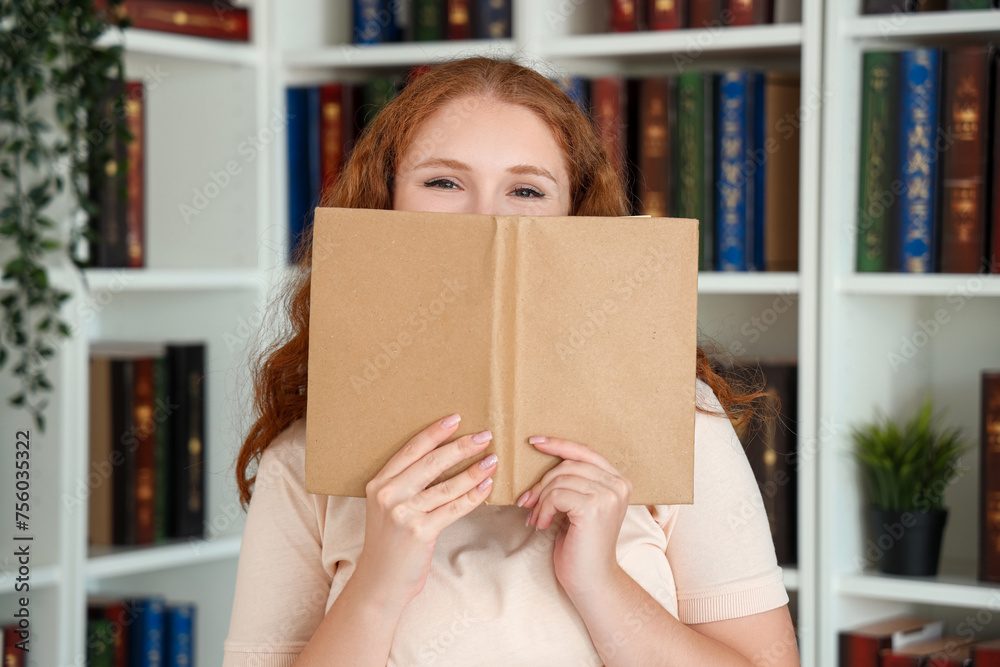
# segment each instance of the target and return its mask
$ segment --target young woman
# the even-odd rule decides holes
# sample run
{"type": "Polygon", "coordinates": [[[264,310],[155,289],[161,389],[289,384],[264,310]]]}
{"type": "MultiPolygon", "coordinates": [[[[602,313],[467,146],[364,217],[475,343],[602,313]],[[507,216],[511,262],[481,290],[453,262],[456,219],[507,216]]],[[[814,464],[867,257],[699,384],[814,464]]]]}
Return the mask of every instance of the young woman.
{"type": "MultiPolygon", "coordinates": [[[[492,433],[462,433],[460,415],[428,415],[428,425],[400,450],[368,484],[366,499],[317,496],[304,491],[304,450],[311,246],[303,243],[300,277],[287,297],[292,336],[264,352],[254,373],[256,418],[236,461],[241,500],[249,504],[224,665],[552,665],[799,665],[785,591],[756,482],[729,417],[745,412],[753,395],[737,395],[698,352],[694,504],[667,506],[628,506],[630,482],[586,445],[543,433],[531,445],[563,460],[511,508],[485,505],[494,471],[505,463],[483,455],[492,433]],[[446,481],[431,485],[443,471],[464,460],[468,469],[446,481]]],[[[512,63],[476,58],[436,66],[412,82],[369,125],[324,206],[496,214],[619,216],[628,213],[623,183],[585,116],[557,87],[536,72],[512,63]]]]}

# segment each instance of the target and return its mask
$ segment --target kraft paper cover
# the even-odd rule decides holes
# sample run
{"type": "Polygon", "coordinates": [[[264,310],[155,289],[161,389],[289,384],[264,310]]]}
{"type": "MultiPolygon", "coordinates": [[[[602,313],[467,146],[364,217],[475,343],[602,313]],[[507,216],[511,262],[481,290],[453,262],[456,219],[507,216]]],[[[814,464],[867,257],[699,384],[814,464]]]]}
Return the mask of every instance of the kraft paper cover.
{"type": "MultiPolygon", "coordinates": [[[[487,452],[500,458],[489,503],[509,505],[560,460],[537,451],[526,440],[534,434],[561,437],[584,443],[607,458],[633,485],[631,504],[691,503],[693,498],[698,230],[696,220],[630,217],[528,217],[318,208],[314,220],[306,436],[306,488],[309,493],[364,497],[366,484],[411,437],[436,420],[456,412],[463,416],[455,437],[489,428],[495,436],[487,452]]],[[[443,474],[441,480],[468,467],[469,460],[443,474]]]]}

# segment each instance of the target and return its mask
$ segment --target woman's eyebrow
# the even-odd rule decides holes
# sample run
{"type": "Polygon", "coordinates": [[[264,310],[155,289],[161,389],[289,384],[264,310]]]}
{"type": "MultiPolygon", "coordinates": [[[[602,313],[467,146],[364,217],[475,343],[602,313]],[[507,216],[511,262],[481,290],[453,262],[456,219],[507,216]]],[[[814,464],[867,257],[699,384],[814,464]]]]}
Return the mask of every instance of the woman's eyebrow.
{"type": "Polygon", "coordinates": [[[471,167],[463,162],[457,160],[445,158],[430,158],[414,166],[413,169],[432,168],[442,167],[456,170],[471,171],[471,167]]]}
{"type": "Polygon", "coordinates": [[[521,164],[508,168],[508,173],[519,175],[534,175],[546,178],[558,185],[558,182],[554,176],[547,170],[537,166],[525,164],[521,164]]]}

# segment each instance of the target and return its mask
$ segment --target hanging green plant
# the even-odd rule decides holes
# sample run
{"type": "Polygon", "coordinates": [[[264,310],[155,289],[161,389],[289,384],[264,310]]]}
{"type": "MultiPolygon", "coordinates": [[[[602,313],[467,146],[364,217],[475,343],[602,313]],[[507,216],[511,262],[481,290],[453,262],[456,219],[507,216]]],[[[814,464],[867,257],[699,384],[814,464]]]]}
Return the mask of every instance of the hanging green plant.
{"type": "MultiPolygon", "coordinates": [[[[123,47],[97,45],[110,24],[126,28],[126,20],[114,18],[123,0],[107,0],[108,12],[96,10],[94,0],[72,0],[56,3],[49,0],[0,0],[0,229],[0,246],[3,256],[0,337],[0,370],[10,361],[21,388],[8,398],[9,405],[28,409],[40,431],[45,429],[44,411],[49,401],[40,394],[53,390],[46,373],[47,360],[57,352],[55,346],[72,333],[59,311],[71,294],[50,284],[45,256],[64,251],[79,269],[88,264],[76,254],[82,239],[95,240],[87,222],[96,212],[87,195],[89,165],[104,164],[109,157],[110,136],[87,134],[94,122],[95,112],[112,79],[123,79],[123,47]],[[45,213],[62,192],[68,193],[70,212],[68,225],[58,223],[45,213]]],[[[108,134],[130,139],[123,118],[105,118],[108,134]]]]}

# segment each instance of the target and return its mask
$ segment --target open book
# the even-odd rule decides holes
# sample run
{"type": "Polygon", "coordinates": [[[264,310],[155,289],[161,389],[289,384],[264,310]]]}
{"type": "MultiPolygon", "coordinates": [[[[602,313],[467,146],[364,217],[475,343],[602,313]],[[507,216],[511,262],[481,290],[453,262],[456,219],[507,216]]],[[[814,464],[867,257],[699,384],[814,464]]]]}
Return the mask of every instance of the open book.
{"type": "MultiPolygon", "coordinates": [[[[562,437],[586,444],[607,458],[633,485],[631,504],[669,504],[693,502],[698,228],[696,220],[628,217],[530,217],[318,208],[314,219],[306,437],[306,488],[309,493],[364,497],[366,484],[410,438],[435,420],[456,412],[463,417],[454,437],[490,428],[494,436],[487,453],[496,452],[499,458],[490,504],[510,504],[559,460],[536,450],[527,440],[532,434],[562,437]]],[[[470,460],[442,475],[449,477],[471,464],[470,460]]]]}

